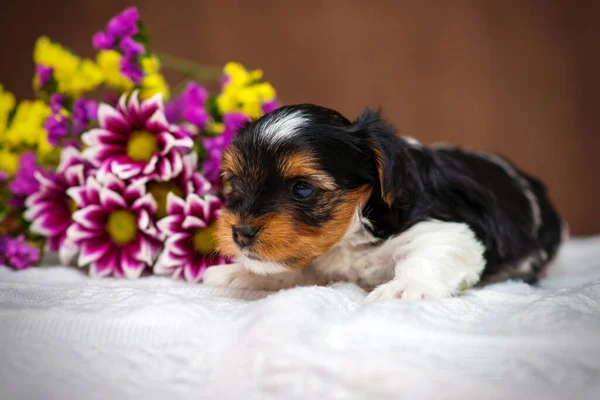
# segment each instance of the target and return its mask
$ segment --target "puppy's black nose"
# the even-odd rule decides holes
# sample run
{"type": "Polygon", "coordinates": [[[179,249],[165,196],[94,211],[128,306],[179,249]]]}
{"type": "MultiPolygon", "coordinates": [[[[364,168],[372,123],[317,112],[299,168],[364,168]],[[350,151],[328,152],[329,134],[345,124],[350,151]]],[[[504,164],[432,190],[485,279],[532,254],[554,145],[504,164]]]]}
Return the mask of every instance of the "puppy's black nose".
{"type": "Polygon", "coordinates": [[[247,247],[253,243],[258,230],[254,227],[247,225],[238,225],[232,227],[233,238],[235,243],[241,248],[247,247]]]}

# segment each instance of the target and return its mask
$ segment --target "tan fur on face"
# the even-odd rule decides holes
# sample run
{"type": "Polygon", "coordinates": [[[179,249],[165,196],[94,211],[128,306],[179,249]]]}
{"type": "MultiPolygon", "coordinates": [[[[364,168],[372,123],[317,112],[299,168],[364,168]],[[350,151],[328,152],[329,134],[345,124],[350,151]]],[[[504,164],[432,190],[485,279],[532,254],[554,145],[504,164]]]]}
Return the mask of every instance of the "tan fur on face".
{"type": "Polygon", "coordinates": [[[374,155],[377,169],[381,190],[381,196],[390,208],[394,200],[394,194],[390,192],[386,194],[384,187],[384,164],[382,154],[374,143],[371,143],[370,147],[374,155]]]}
{"type": "Polygon", "coordinates": [[[281,263],[293,268],[303,268],[316,258],[325,253],[342,239],[354,217],[356,208],[362,206],[370,196],[371,188],[368,186],[364,186],[355,191],[344,194],[344,202],[336,206],[332,219],[324,223],[319,227],[309,226],[296,221],[292,215],[284,212],[268,213],[256,218],[246,218],[241,222],[239,217],[228,211],[223,212],[217,224],[218,251],[229,256],[237,256],[240,252],[232,239],[232,227],[242,222],[251,224],[259,228],[256,243],[251,247],[254,255],[264,261],[281,263]]]}
{"type": "Polygon", "coordinates": [[[334,190],[336,187],[335,183],[332,177],[322,171],[317,161],[310,153],[304,152],[300,152],[281,158],[280,166],[283,177],[290,180],[295,178],[306,177],[310,177],[310,181],[315,183],[324,190],[334,190]]]}

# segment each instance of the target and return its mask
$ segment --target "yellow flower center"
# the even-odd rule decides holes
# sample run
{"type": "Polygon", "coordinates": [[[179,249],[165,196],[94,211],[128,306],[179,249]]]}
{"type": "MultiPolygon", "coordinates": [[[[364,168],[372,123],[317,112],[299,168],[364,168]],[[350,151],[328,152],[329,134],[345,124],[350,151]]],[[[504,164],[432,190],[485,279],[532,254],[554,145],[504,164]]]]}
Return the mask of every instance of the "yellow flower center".
{"type": "Polygon", "coordinates": [[[77,211],[78,207],[76,203],[73,199],[69,198],[68,201],[68,207],[72,215],[75,211],[77,211]]]}
{"type": "Polygon", "coordinates": [[[149,161],[157,149],[157,138],[154,134],[144,130],[134,131],[131,135],[127,144],[127,154],[130,159],[134,161],[149,161]]]}
{"type": "Polygon", "coordinates": [[[176,195],[180,197],[184,197],[184,191],[180,187],[180,186],[173,182],[157,182],[153,181],[148,184],[148,190],[154,198],[157,204],[157,216],[159,219],[165,217],[167,214],[166,210],[167,196],[169,192],[171,192],[176,195]]]}
{"type": "Polygon", "coordinates": [[[137,235],[138,230],[136,216],[130,212],[125,210],[119,210],[110,214],[107,222],[106,229],[113,242],[121,246],[126,244],[133,240],[137,235]]]}
{"type": "Polygon", "coordinates": [[[211,225],[210,227],[204,228],[198,230],[193,238],[193,244],[196,251],[202,254],[208,255],[213,253],[216,247],[215,244],[214,233],[217,225],[211,225]]]}

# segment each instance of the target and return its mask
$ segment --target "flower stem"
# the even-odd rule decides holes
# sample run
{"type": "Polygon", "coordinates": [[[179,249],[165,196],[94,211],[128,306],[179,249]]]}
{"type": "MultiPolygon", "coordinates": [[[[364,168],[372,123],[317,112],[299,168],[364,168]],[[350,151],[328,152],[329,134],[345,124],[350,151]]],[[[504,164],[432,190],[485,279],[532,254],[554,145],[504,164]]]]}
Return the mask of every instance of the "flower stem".
{"type": "Polygon", "coordinates": [[[180,73],[183,75],[198,81],[208,81],[216,79],[222,74],[220,68],[214,66],[199,64],[195,62],[182,58],[163,53],[156,54],[164,68],[172,70],[180,73]]]}

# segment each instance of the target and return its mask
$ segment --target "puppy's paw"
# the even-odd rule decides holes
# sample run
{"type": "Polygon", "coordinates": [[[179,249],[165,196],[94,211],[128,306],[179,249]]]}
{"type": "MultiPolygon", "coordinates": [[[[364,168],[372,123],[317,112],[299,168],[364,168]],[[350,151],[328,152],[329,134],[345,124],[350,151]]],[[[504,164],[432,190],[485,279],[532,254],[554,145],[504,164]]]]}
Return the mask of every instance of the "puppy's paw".
{"type": "Polygon", "coordinates": [[[420,300],[423,299],[441,297],[434,291],[431,288],[421,284],[415,283],[411,283],[400,280],[393,280],[375,288],[366,298],[367,301],[372,301],[392,299],[420,300]]]}
{"type": "Polygon", "coordinates": [[[228,264],[210,267],[204,272],[202,280],[203,284],[207,286],[249,290],[254,289],[259,290],[260,288],[254,287],[254,276],[249,272],[240,264],[228,264]]]}

